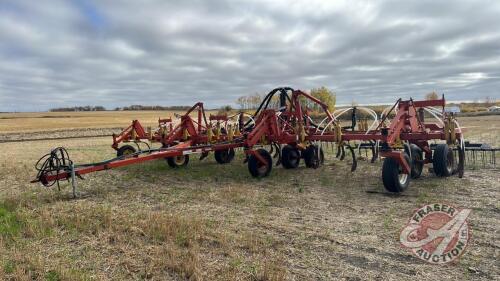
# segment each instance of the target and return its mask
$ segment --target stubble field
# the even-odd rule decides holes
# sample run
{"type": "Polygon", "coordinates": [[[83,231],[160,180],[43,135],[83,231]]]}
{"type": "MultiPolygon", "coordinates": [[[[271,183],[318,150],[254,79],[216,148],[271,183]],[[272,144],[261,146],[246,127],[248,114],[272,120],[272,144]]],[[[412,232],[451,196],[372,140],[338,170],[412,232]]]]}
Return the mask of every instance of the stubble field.
{"type": "MultiPolygon", "coordinates": [[[[76,163],[92,162],[113,157],[115,152],[110,148],[111,137],[84,138],[0,143],[0,280],[296,280],[404,280],[427,279],[452,280],[494,280],[499,278],[500,182],[499,168],[468,167],[464,178],[437,178],[426,170],[422,178],[412,182],[410,189],[400,195],[386,194],[380,178],[381,163],[360,162],[356,173],[351,173],[349,161],[337,161],[329,148],[325,165],[315,170],[302,166],[293,172],[276,166],[269,177],[259,180],[251,178],[240,154],[230,165],[219,166],[211,156],[202,161],[193,158],[185,169],[171,169],[161,160],[89,175],[78,183],[79,199],[72,199],[69,186],[47,189],[29,182],[35,176],[34,163],[54,146],[65,146],[76,163]],[[399,233],[415,209],[425,204],[440,202],[473,210],[469,222],[472,228],[472,239],[464,256],[455,264],[444,266],[429,265],[417,259],[399,245],[399,233]]],[[[146,125],[154,125],[158,117],[169,117],[157,112],[113,113],[100,113],[59,114],[45,113],[41,116],[8,114],[0,114],[0,140],[27,139],[34,135],[43,138],[108,134],[128,125],[131,119],[145,120],[146,125]]],[[[491,143],[497,147],[500,143],[500,116],[462,117],[461,122],[468,130],[466,139],[491,143]]]]}

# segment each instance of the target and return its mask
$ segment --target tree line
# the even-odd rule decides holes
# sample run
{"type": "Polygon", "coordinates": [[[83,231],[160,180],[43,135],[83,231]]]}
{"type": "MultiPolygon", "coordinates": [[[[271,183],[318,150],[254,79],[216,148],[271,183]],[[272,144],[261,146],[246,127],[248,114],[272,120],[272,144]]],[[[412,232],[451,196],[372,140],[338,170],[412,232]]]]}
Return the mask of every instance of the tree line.
{"type": "Polygon", "coordinates": [[[261,104],[262,100],[262,96],[257,93],[256,93],[252,95],[240,96],[236,101],[236,102],[241,110],[255,109],[261,104]]]}
{"type": "Polygon", "coordinates": [[[191,106],[162,106],[156,105],[152,106],[136,105],[129,105],[131,106],[119,107],[118,107],[113,110],[118,111],[168,111],[166,110],[173,111],[182,111],[187,110],[191,108],[191,106]]]}
{"type": "MultiPolygon", "coordinates": [[[[117,107],[112,110],[117,111],[173,111],[182,111],[190,109],[190,106],[161,106],[157,105],[153,106],[137,105],[131,105],[129,106],[121,107],[117,107]]],[[[106,111],[107,109],[102,106],[92,106],[88,105],[86,106],[63,107],[53,108],[48,111],[53,112],[74,112],[85,111],[83,112],[90,111],[106,111]]]]}
{"type": "Polygon", "coordinates": [[[53,108],[48,111],[53,112],[63,112],[82,111],[105,111],[106,109],[105,107],[101,106],[94,106],[86,105],[88,106],[83,106],[65,107],[53,108]]]}

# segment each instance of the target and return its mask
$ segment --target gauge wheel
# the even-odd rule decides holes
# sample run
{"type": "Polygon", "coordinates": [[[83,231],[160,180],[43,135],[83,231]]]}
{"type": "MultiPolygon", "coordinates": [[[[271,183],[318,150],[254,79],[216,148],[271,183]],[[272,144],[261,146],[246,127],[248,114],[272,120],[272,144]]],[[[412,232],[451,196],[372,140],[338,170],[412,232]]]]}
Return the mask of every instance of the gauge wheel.
{"type": "MultiPolygon", "coordinates": [[[[385,189],[390,192],[397,193],[402,192],[408,188],[411,178],[411,174],[405,174],[402,167],[396,159],[388,157],[384,159],[382,170],[382,178],[385,189]]],[[[410,163],[410,158],[408,154],[404,153],[404,158],[407,163],[410,163]]]]}
{"type": "Polygon", "coordinates": [[[265,161],[265,163],[262,163],[256,156],[252,155],[251,154],[248,160],[248,168],[250,173],[253,177],[260,178],[268,176],[271,171],[272,167],[272,159],[271,155],[267,150],[263,149],[259,149],[255,152],[258,153],[265,161]]]}
{"type": "Polygon", "coordinates": [[[136,150],[133,146],[129,145],[125,145],[121,147],[117,150],[117,157],[128,156],[133,154],[137,151],[136,150]]]}
{"type": "Polygon", "coordinates": [[[186,166],[188,164],[189,160],[189,155],[182,155],[180,156],[170,157],[166,158],[166,160],[169,166],[173,168],[177,168],[186,166]]]}

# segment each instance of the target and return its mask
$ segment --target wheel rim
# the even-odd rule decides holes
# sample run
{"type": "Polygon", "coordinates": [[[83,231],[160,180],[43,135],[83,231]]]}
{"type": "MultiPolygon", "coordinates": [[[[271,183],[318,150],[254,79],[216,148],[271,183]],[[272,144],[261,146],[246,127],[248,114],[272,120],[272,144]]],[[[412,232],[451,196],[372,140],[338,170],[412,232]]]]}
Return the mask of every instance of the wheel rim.
{"type": "Polygon", "coordinates": [[[176,157],[175,157],[174,161],[176,165],[182,165],[184,162],[185,156],[178,156],[176,157]]]}
{"type": "Polygon", "coordinates": [[[262,175],[266,173],[267,169],[267,164],[261,163],[259,163],[258,166],[257,170],[260,175],[262,175]]]}
{"type": "Polygon", "coordinates": [[[408,174],[404,173],[402,169],[401,165],[399,165],[400,167],[399,166],[398,176],[398,180],[400,185],[405,185],[408,179],[408,174]]]}
{"type": "MultiPolygon", "coordinates": [[[[257,164],[257,171],[259,175],[263,175],[266,174],[268,168],[268,164],[266,163],[261,162],[257,159],[256,159],[258,163],[257,164]]],[[[261,156],[267,161],[266,157],[261,153],[259,153],[260,155],[261,156]]]]}
{"type": "Polygon", "coordinates": [[[402,185],[404,185],[406,182],[408,178],[408,174],[400,173],[398,176],[399,183],[402,185]]]}
{"type": "Polygon", "coordinates": [[[130,155],[134,153],[131,149],[127,149],[125,150],[124,150],[122,155],[126,155],[124,156],[129,155],[130,155]]]}

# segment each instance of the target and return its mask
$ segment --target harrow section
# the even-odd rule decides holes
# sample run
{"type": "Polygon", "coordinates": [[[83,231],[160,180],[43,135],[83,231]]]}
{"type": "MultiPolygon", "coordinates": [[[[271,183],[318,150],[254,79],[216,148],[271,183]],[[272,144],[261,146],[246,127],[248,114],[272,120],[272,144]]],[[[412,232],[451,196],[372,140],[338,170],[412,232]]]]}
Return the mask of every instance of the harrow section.
{"type": "Polygon", "coordinates": [[[254,177],[264,177],[271,173],[274,158],[271,154],[275,151],[276,164],[290,170],[298,167],[302,159],[308,168],[317,168],[324,163],[323,145],[336,145],[338,158],[344,159],[348,150],[352,158],[352,171],[356,170],[357,164],[356,150],[371,150],[371,162],[383,157],[382,178],[385,188],[391,192],[402,192],[409,186],[411,179],[420,177],[425,164],[432,164],[436,176],[446,177],[456,174],[463,177],[466,147],[461,127],[453,115],[444,111],[445,99],[425,101],[397,100],[393,106],[386,109],[380,119],[373,110],[363,107],[354,107],[330,112],[327,105],[305,92],[286,87],[271,90],[254,114],[239,113],[232,116],[223,115],[206,117],[202,102],[196,104],[175,122],[172,118],[158,120],[158,129],[145,129],[137,119],[119,134],[113,136],[112,148],[117,151],[117,157],[97,163],[73,165],[65,149],[59,148],[44,156],[37,165],[38,175],[34,181],[50,186],[68,178],[76,183],[76,178],[88,173],[120,167],[157,159],[166,159],[168,165],[174,168],[187,165],[191,154],[201,154],[200,161],[213,151],[216,161],[221,164],[231,163],[237,148],[243,149],[250,174],[254,177]],[[322,109],[324,118],[315,121],[304,103],[304,99],[322,109]],[[342,124],[340,117],[351,112],[350,125],[342,124]],[[374,118],[370,125],[366,118],[357,118],[360,113],[374,118]],[[148,143],[158,142],[162,147],[153,149],[148,143]],[[437,122],[426,122],[426,114],[435,118],[437,122]],[[145,144],[148,149],[141,149],[141,144],[145,144]],[[442,141],[438,144],[431,144],[431,141],[442,141]],[[263,147],[271,146],[269,151],[263,147]]]}

